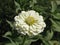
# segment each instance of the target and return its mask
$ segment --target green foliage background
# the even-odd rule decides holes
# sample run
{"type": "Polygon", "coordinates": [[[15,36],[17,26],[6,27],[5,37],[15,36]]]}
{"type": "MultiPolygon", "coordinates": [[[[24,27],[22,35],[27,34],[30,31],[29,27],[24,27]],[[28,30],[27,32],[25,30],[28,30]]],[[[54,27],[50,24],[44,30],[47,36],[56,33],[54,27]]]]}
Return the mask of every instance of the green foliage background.
{"type": "Polygon", "coordinates": [[[58,0],[0,0],[0,45],[60,45],[60,1],[58,0]],[[36,10],[34,11],[40,12],[38,13],[44,17],[45,24],[46,22],[46,27],[44,31],[45,32],[43,32],[39,35],[36,36],[32,38],[28,38],[28,36],[23,36],[18,34],[14,28],[13,29],[14,16],[18,15],[18,13],[19,13],[24,10],[25,11],[32,10],[36,10]]]}

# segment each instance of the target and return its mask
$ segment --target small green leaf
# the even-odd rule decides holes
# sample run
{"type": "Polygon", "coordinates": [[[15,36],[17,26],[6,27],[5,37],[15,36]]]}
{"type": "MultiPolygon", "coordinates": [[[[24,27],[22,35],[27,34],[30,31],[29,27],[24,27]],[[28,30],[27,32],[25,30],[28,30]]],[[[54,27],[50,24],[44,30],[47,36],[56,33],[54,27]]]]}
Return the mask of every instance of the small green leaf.
{"type": "Polygon", "coordinates": [[[60,0],[56,0],[57,5],[60,5],[60,0]]]}
{"type": "Polygon", "coordinates": [[[7,43],[4,45],[14,45],[11,43],[7,43]]]}
{"type": "Polygon", "coordinates": [[[51,26],[52,30],[59,32],[60,32],[60,21],[56,20],[50,19],[52,23],[52,28],[51,26]]]}
{"type": "Polygon", "coordinates": [[[14,0],[16,8],[16,12],[18,13],[18,10],[21,10],[20,4],[15,1],[14,0]]]}
{"type": "Polygon", "coordinates": [[[37,39],[33,40],[35,39],[32,39],[28,38],[30,39],[27,38],[24,43],[24,45],[29,45],[33,42],[37,41],[37,39]]]}
{"type": "Polygon", "coordinates": [[[53,40],[48,42],[52,45],[59,45],[60,44],[59,41],[53,40]]]}
{"type": "Polygon", "coordinates": [[[8,43],[5,45],[10,44],[8,45],[12,44],[10,45],[16,45],[14,41],[9,37],[3,36],[5,38],[9,39],[10,43],[8,43]]]}
{"type": "Polygon", "coordinates": [[[7,20],[6,20],[9,25],[13,28],[14,28],[14,27],[13,23],[7,20]]]}
{"type": "Polygon", "coordinates": [[[52,45],[49,41],[43,40],[44,45],[52,45]]]}
{"type": "Polygon", "coordinates": [[[5,36],[9,36],[7,35],[11,36],[13,34],[11,32],[7,32],[3,35],[5,36]]]}
{"type": "Polygon", "coordinates": [[[51,1],[52,8],[51,12],[55,12],[56,8],[57,8],[57,4],[56,1],[51,1]]]}
{"type": "Polygon", "coordinates": [[[53,31],[47,31],[45,38],[47,40],[51,40],[53,36],[53,31]]]}
{"type": "Polygon", "coordinates": [[[56,19],[60,20],[60,13],[55,13],[57,14],[52,15],[54,19],[56,19]]]}
{"type": "Polygon", "coordinates": [[[20,36],[14,39],[17,45],[18,44],[22,44],[23,40],[23,37],[20,36]]]}
{"type": "Polygon", "coordinates": [[[32,41],[33,40],[25,40],[24,45],[30,45],[32,41]]]}

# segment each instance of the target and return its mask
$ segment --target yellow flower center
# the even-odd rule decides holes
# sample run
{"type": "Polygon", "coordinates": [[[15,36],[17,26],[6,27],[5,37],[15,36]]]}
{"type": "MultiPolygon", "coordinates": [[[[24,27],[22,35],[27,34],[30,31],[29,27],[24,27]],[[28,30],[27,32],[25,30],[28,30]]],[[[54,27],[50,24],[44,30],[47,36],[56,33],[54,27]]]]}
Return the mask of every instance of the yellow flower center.
{"type": "Polygon", "coordinates": [[[37,21],[33,18],[35,17],[29,16],[25,19],[25,22],[29,25],[31,25],[35,23],[37,21]]]}

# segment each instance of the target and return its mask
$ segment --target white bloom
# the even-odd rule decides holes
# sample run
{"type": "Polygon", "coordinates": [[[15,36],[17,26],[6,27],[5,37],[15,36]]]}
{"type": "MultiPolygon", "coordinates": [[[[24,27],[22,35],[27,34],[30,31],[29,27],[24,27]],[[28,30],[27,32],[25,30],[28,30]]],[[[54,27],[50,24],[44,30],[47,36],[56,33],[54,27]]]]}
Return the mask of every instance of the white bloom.
{"type": "Polygon", "coordinates": [[[26,35],[26,34],[30,36],[37,35],[42,32],[43,32],[43,31],[46,26],[45,22],[44,21],[42,16],[40,15],[38,14],[40,13],[33,11],[35,10],[31,10],[29,11],[25,11],[27,12],[23,11],[17,16],[15,16],[14,20],[15,18],[15,23],[16,31],[17,29],[19,33],[26,35]]]}

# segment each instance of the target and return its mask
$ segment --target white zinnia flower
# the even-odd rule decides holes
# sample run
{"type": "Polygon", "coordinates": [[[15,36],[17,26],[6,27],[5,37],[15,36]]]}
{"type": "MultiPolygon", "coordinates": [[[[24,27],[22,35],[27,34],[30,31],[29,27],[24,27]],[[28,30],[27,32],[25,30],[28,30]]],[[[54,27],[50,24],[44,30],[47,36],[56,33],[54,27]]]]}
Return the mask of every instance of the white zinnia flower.
{"type": "Polygon", "coordinates": [[[35,10],[31,10],[29,11],[25,11],[27,12],[23,11],[17,16],[15,16],[14,20],[15,18],[15,23],[16,31],[17,29],[19,33],[26,35],[27,34],[29,36],[37,35],[42,32],[43,32],[43,31],[46,26],[45,22],[44,21],[42,16],[40,15],[38,14],[40,13],[33,11],[35,10]]]}

